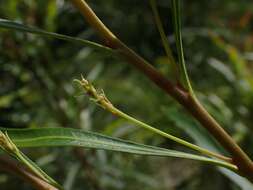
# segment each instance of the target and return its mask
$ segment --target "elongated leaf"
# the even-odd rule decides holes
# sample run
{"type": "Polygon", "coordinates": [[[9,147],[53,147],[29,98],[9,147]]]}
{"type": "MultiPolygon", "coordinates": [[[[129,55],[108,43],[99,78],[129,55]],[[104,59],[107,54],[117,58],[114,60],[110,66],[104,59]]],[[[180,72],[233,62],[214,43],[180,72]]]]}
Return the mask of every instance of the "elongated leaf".
{"type": "Polygon", "coordinates": [[[44,36],[51,37],[67,41],[77,43],[93,48],[104,51],[104,52],[109,53],[113,53],[113,51],[112,49],[97,43],[86,40],[79,38],[69,36],[51,32],[48,32],[34,27],[25,25],[23,24],[8,20],[4,19],[0,19],[0,27],[7,29],[11,29],[23,32],[26,32],[40,35],[44,36]]]}
{"type": "Polygon", "coordinates": [[[179,63],[180,65],[181,73],[183,76],[184,82],[185,82],[187,86],[189,91],[193,94],[193,90],[191,86],[190,80],[188,75],[185,63],[183,46],[181,30],[181,0],[172,0],[172,7],[173,17],[175,36],[176,44],[178,56],[179,63]]]}
{"type": "Polygon", "coordinates": [[[109,150],[128,153],[144,155],[161,156],[182,158],[195,160],[224,167],[235,171],[236,169],[234,165],[218,160],[192,154],[161,148],[139,144],[132,142],[110,137],[99,134],[98,133],[88,132],[80,130],[68,128],[41,128],[39,129],[25,129],[21,130],[5,129],[0,129],[4,131],[7,130],[8,133],[13,142],[19,147],[43,147],[50,146],[48,147],[59,146],[74,146],[90,148],[109,150]]]}

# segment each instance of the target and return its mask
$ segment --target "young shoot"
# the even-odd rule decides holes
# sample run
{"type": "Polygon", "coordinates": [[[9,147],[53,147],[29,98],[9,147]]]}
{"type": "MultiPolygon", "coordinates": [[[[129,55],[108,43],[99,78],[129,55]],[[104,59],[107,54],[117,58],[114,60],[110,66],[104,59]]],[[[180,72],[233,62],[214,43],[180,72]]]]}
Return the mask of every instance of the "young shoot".
{"type": "Polygon", "coordinates": [[[231,163],[231,158],[215,153],[203,148],[188,142],[172,135],[153,127],[143,122],[132,117],[118,109],[110,102],[106,96],[103,91],[99,92],[95,89],[93,85],[88,82],[82,75],[80,80],[75,79],[74,81],[80,84],[90,98],[97,104],[106,110],[117,116],[125,119],[128,121],[133,123],[138,126],[146,129],[154,133],[158,134],[162,136],[178,143],[191,149],[199,152],[205,155],[212,157],[231,163]]]}

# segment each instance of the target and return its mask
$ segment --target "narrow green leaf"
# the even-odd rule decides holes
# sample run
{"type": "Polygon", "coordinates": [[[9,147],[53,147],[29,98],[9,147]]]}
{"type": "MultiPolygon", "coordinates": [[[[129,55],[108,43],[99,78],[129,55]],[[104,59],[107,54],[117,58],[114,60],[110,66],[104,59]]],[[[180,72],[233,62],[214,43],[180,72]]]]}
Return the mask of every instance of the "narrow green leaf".
{"type": "Polygon", "coordinates": [[[101,149],[129,153],[143,155],[160,156],[181,158],[194,160],[216,165],[224,167],[234,171],[238,170],[234,165],[226,162],[201,156],[157,147],[140,144],[115,138],[110,137],[96,133],[79,130],[75,129],[67,128],[41,128],[37,129],[24,129],[20,130],[6,129],[1,130],[7,130],[8,133],[13,142],[19,147],[43,147],[66,146],[74,146],[90,148],[101,149]]]}
{"type": "Polygon", "coordinates": [[[113,53],[113,51],[112,49],[97,43],[86,40],[79,38],[69,36],[61,34],[45,31],[34,27],[25,25],[23,24],[8,20],[0,18],[0,27],[7,29],[11,29],[23,32],[26,32],[40,35],[48,37],[51,37],[67,41],[75,43],[78,43],[95,49],[103,51],[107,53],[113,53]]]}
{"type": "Polygon", "coordinates": [[[174,24],[175,38],[177,50],[179,62],[181,70],[181,72],[183,75],[183,79],[186,84],[189,91],[193,94],[193,90],[191,86],[190,80],[188,75],[185,63],[183,45],[182,41],[181,26],[181,9],[180,4],[181,0],[172,0],[172,4],[173,20],[174,24]]]}

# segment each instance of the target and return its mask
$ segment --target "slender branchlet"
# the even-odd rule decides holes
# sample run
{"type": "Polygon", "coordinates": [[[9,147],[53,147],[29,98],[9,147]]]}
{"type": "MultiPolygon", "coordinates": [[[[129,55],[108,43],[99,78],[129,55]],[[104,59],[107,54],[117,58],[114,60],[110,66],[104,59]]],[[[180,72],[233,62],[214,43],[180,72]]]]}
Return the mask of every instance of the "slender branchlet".
{"type": "Polygon", "coordinates": [[[20,163],[16,162],[16,161],[5,156],[1,156],[0,159],[0,170],[8,173],[13,174],[21,178],[32,186],[35,188],[33,189],[42,190],[60,190],[46,182],[42,179],[29,170],[20,163]]]}
{"type": "Polygon", "coordinates": [[[126,119],[126,120],[131,122],[138,126],[146,129],[159,135],[169,139],[178,143],[191,149],[199,152],[207,156],[213,157],[230,163],[232,162],[231,158],[226,157],[222,155],[215,153],[203,148],[193,144],[160,130],[132,117],[115,107],[108,99],[102,89],[101,92],[98,92],[93,85],[82,76],[81,75],[81,80],[74,80],[74,81],[79,83],[86,92],[87,94],[90,98],[92,100],[97,104],[106,110],[119,117],[126,119]]]}

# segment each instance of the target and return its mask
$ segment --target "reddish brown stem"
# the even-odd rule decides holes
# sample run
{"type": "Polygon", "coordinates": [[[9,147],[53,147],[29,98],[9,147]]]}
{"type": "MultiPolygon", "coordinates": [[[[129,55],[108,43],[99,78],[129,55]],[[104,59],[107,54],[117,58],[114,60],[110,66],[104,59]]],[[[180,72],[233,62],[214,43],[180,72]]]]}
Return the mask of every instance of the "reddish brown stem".
{"type": "Polygon", "coordinates": [[[0,157],[0,170],[13,174],[21,178],[33,186],[35,189],[40,190],[58,190],[57,188],[51,185],[44,181],[40,178],[35,175],[26,168],[20,164],[9,158],[5,157],[0,157]]]}

